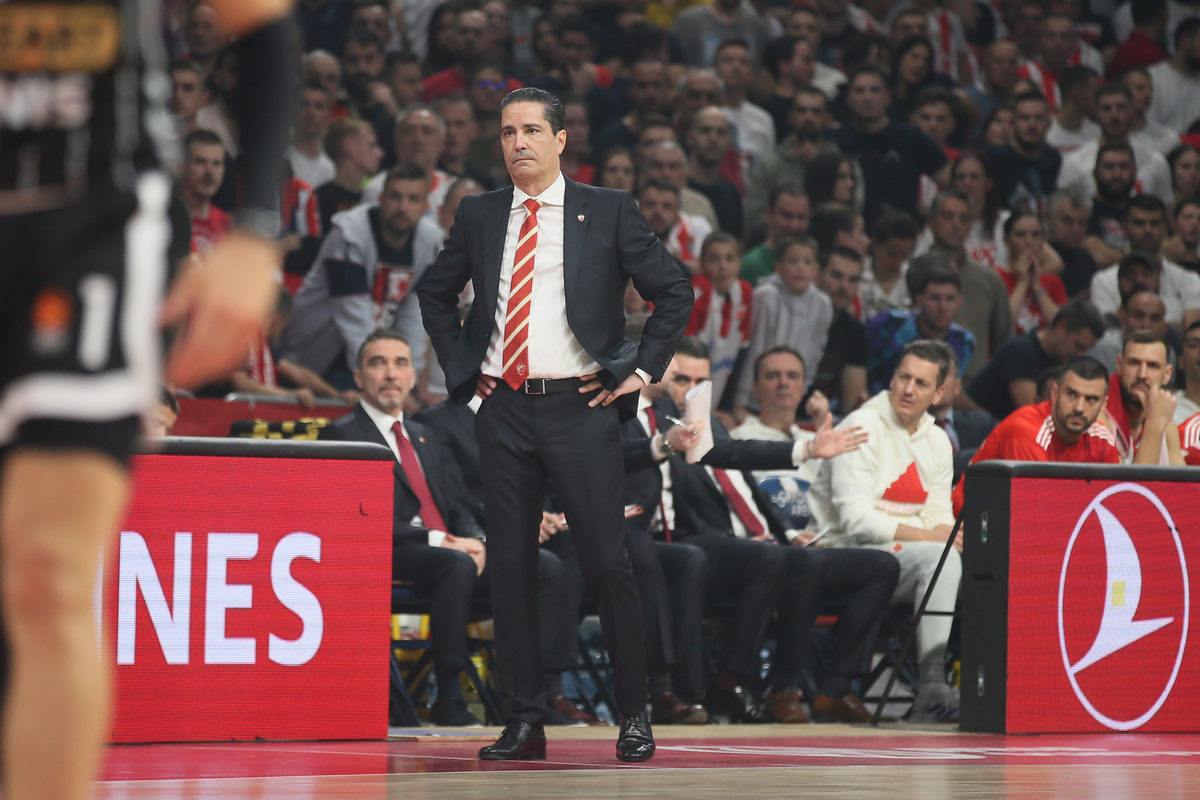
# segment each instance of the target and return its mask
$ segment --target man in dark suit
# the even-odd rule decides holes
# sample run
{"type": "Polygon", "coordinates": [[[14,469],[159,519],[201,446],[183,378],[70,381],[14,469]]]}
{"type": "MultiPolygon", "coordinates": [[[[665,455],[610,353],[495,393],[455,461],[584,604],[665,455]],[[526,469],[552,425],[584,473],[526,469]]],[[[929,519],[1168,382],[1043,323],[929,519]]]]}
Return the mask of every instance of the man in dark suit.
{"type": "Polygon", "coordinates": [[[645,658],[639,598],[625,547],[618,409],[632,417],[639,388],[661,377],[690,314],[693,298],[690,282],[649,229],[629,194],[580,185],[563,177],[558,159],[566,143],[563,105],[553,94],[529,88],[510,93],[501,104],[501,145],[514,187],[463,199],[442,253],[417,287],[426,328],[443,369],[450,398],[461,405],[478,393],[485,398],[476,419],[493,572],[493,603],[499,680],[508,700],[509,723],[497,743],[479,751],[483,759],[545,758],[545,737],[541,725],[542,661],[533,588],[539,526],[548,479],[553,478],[582,568],[598,607],[614,673],[621,727],[616,754],[624,761],[645,761],[655,752],[648,714],[645,658]],[[626,339],[623,297],[631,279],[640,296],[654,305],[639,346],[626,339]],[[469,280],[477,298],[463,323],[458,318],[458,296],[469,280]]]}
{"type": "MultiPolygon", "coordinates": [[[[857,428],[835,430],[823,424],[815,436],[788,442],[731,439],[718,419],[712,416],[714,447],[695,465],[677,456],[678,468],[672,470],[677,538],[708,551],[711,590],[725,595],[745,585],[748,559],[768,551],[779,576],[774,602],[758,617],[744,623],[739,615],[726,650],[742,654],[727,661],[727,673],[714,675],[713,688],[738,702],[733,707],[751,722],[758,714],[743,700],[748,684],[757,677],[759,649],[773,610],[777,612],[776,654],[768,681],[767,712],[779,722],[807,722],[797,687],[798,671],[809,664],[813,649],[811,629],[825,597],[835,595],[845,598],[836,633],[837,643],[832,666],[811,705],[816,712],[848,722],[869,721],[869,715],[851,688],[852,680],[868,673],[878,624],[890,602],[900,571],[888,552],[807,548],[811,534],[788,529],[777,506],[758,485],[750,471],[794,468],[811,459],[829,458],[857,449],[866,437],[857,428]],[[736,679],[740,686],[731,692],[730,685],[736,679]]],[[[711,363],[705,344],[693,337],[684,337],[663,381],[668,393],[656,403],[661,415],[679,416],[686,392],[711,377],[711,363]]]]}
{"type": "MultiPolygon", "coordinates": [[[[403,407],[415,383],[416,375],[407,343],[394,331],[380,330],[369,335],[359,350],[354,377],[363,398],[354,411],[321,430],[321,440],[367,441],[388,446],[396,457],[393,514],[393,580],[412,582],[420,594],[432,598],[430,622],[438,697],[431,710],[431,721],[438,725],[459,726],[481,725],[468,709],[461,692],[460,674],[469,664],[467,629],[475,588],[486,591],[488,581],[484,536],[464,498],[466,493],[452,455],[429,429],[403,416],[403,407]]],[[[559,607],[564,587],[562,563],[546,552],[537,564],[538,606],[548,611],[559,607]]]]}
{"type": "Polygon", "coordinates": [[[955,407],[957,399],[962,393],[962,382],[956,362],[947,376],[945,393],[939,404],[930,407],[929,412],[934,418],[935,423],[947,433],[953,448],[953,483],[957,483],[979,448],[998,423],[993,415],[982,409],[955,407]]]}

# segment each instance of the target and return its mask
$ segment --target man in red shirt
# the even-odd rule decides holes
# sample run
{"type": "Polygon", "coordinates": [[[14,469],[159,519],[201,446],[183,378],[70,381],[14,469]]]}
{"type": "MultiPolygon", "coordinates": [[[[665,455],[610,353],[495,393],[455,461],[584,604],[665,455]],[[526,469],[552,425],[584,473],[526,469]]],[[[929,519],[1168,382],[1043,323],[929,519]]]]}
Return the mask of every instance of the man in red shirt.
{"type": "Polygon", "coordinates": [[[1179,426],[1179,430],[1181,439],[1182,453],[1185,463],[1189,466],[1200,466],[1200,411],[1179,426]]]}
{"type": "Polygon", "coordinates": [[[1121,356],[1117,360],[1116,373],[1112,376],[1104,415],[1101,420],[1114,433],[1118,450],[1124,463],[1156,465],[1184,466],[1179,431],[1173,420],[1178,399],[1170,389],[1174,368],[1169,362],[1169,345],[1161,334],[1149,330],[1133,331],[1125,337],[1121,356]]]}
{"type": "Polygon", "coordinates": [[[216,134],[204,129],[196,129],[185,138],[185,159],[180,181],[179,194],[189,211],[191,219],[191,251],[203,255],[207,254],[215,243],[232,228],[232,220],[225,212],[210,203],[224,181],[225,171],[225,151],[220,140],[216,134]]]}
{"type": "MultiPolygon", "coordinates": [[[[1058,383],[1051,388],[1051,400],[1019,408],[998,425],[979,448],[971,463],[993,460],[1007,460],[1117,464],[1121,461],[1112,432],[1097,420],[1105,406],[1109,382],[1107,369],[1094,358],[1083,356],[1069,360],[1058,383]]],[[[955,514],[962,509],[965,477],[952,492],[955,514]]]]}

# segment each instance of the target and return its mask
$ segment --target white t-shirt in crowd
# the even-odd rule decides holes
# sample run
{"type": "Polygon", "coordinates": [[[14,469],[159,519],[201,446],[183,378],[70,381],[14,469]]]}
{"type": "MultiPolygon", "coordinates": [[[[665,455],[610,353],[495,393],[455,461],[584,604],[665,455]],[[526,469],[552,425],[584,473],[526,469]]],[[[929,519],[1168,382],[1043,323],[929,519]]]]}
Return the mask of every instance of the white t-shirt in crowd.
{"type": "Polygon", "coordinates": [[[1100,126],[1085,117],[1078,131],[1069,131],[1061,125],[1058,119],[1054,119],[1047,135],[1047,142],[1065,156],[1086,144],[1099,138],[1101,131],[1100,126]]]}
{"type": "Polygon", "coordinates": [[[332,180],[336,173],[336,168],[332,160],[322,151],[317,158],[311,158],[298,150],[293,146],[288,146],[287,157],[291,165],[293,176],[315,188],[332,180]]]}
{"type": "Polygon", "coordinates": [[[1151,119],[1147,119],[1145,127],[1141,130],[1130,134],[1129,138],[1133,145],[1159,152],[1165,156],[1173,149],[1180,144],[1180,134],[1157,123],[1151,119]]]}
{"type": "MultiPolygon", "coordinates": [[[[1171,324],[1178,325],[1182,323],[1185,311],[1200,310],[1200,277],[1178,265],[1164,259],[1159,292],[1166,308],[1165,321],[1171,324]]],[[[1115,313],[1121,305],[1117,281],[1117,265],[1099,271],[1093,276],[1091,287],[1091,300],[1102,313],[1115,313]]]]}
{"type": "Polygon", "coordinates": [[[1149,67],[1148,71],[1153,81],[1153,99],[1147,113],[1148,118],[1171,130],[1183,133],[1200,115],[1200,75],[1183,76],[1168,61],[1164,61],[1149,67]]]}
{"type": "MultiPolygon", "coordinates": [[[[1134,153],[1137,172],[1135,194],[1150,194],[1158,197],[1168,204],[1174,201],[1171,172],[1164,156],[1159,152],[1131,142],[1134,153]]],[[[1064,158],[1058,180],[1059,188],[1074,187],[1089,196],[1095,196],[1096,188],[1093,172],[1099,149],[1099,139],[1082,146],[1064,158]]]]}

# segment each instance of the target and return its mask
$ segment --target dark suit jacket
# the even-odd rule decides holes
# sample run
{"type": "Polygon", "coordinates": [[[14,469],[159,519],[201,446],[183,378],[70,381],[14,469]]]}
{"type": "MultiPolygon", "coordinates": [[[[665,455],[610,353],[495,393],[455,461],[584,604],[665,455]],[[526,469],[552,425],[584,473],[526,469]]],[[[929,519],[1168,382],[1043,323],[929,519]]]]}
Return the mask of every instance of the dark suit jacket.
{"type": "MultiPolygon", "coordinates": [[[[482,531],[464,499],[466,491],[452,455],[431,430],[406,417],[405,430],[418,456],[432,496],[451,534],[461,537],[482,538],[482,531]]],[[[394,464],[395,487],[394,498],[393,544],[427,543],[428,529],[411,525],[409,521],[420,513],[420,504],[398,460],[394,464]]],[[[354,410],[321,430],[318,439],[323,440],[365,441],[387,446],[387,442],[360,403],[354,410]]]]}
{"type": "Polygon", "coordinates": [[[483,524],[482,477],[479,458],[479,451],[474,430],[475,414],[467,405],[456,405],[447,401],[440,403],[413,416],[412,420],[430,428],[451,452],[458,467],[466,490],[465,500],[481,525],[483,524]]]}
{"type": "MultiPolygon", "coordinates": [[[[693,514],[684,509],[690,498],[682,488],[689,484],[688,474],[698,470],[707,482],[719,489],[703,469],[703,465],[740,471],[786,469],[793,468],[792,443],[732,439],[715,415],[710,421],[714,435],[714,446],[697,465],[689,465],[683,454],[672,456],[669,460],[676,514],[677,538],[714,529],[711,525],[700,525],[706,514],[693,514]]],[[[648,435],[637,419],[623,423],[621,431],[626,478],[626,503],[637,503],[646,512],[629,520],[630,527],[647,528],[660,499],[663,485],[659,462],[654,460],[648,435]]],[[[661,429],[670,429],[665,415],[680,417],[680,412],[670,398],[664,396],[653,404],[661,429]]],[[[732,531],[725,515],[724,532],[732,531]]],[[[751,476],[749,482],[757,492],[757,485],[751,476]]],[[[768,505],[774,505],[762,494],[768,505]]],[[[778,521],[782,533],[782,521],[778,521]]]]}
{"type": "MultiPolygon", "coordinates": [[[[599,378],[606,389],[615,389],[639,367],[658,381],[671,360],[677,340],[685,330],[694,300],[691,281],[649,228],[629,193],[583,185],[565,178],[564,213],[564,276],[568,325],[583,348],[603,368],[599,378]],[[630,277],[640,295],[655,306],[646,324],[639,346],[625,336],[624,294],[630,277]]],[[[512,186],[486,194],[463,199],[442,252],[416,286],[426,328],[443,369],[450,397],[456,403],[465,405],[473,394],[493,331],[507,225],[513,196],[512,186]],[[464,322],[459,324],[458,297],[468,280],[473,283],[476,298],[464,322]]],[[[636,410],[636,393],[622,398],[621,417],[628,420],[636,410]]]]}

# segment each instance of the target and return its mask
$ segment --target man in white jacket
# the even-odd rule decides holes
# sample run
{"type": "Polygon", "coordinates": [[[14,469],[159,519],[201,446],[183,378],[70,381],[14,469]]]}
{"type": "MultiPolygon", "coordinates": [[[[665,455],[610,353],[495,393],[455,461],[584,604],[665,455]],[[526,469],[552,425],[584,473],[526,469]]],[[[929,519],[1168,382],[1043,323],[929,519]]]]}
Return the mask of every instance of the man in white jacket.
{"type": "MultiPolygon", "coordinates": [[[[859,450],[824,462],[807,498],[814,522],[823,536],[819,544],[830,547],[861,547],[887,550],[898,558],[902,570],[893,601],[919,604],[930,583],[954,522],[951,500],[953,453],[949,438],[927,411],[943,397],[946,378],[956,364],[953,352],[943,341],[917,340],[906,345],[888,390],[880,393],[842,421],[842,426],[861,426],[870,438],[859,450]]],[[[916,721],[955,721],[958,714],[958,693],[946,684],[944,658],[952,622],[950,616],[927,616],[916,631],[920,669],[920,689],[911,718],[916,721]]],[[[929,602],[927,611],[953,612],[961,577],[961,533],[948,557],[929,602]]]]}
{"type": "Polygon", "coordinates": [[[352,371],[357,350],[372,331],[381,328],[397,331],[410,343],[414,366],[419,375],[424,365],[426,338],[414,286],[442,248],[443,234],[435,221],[424,216],[428,204],[429,176],[424,169],[408,163],[391,168],[378,204],[363,204],[334,216],[333,226],[295,299],[292,316],[280,339],[283,356],[324,376],[338,386],[352,371]]]}

